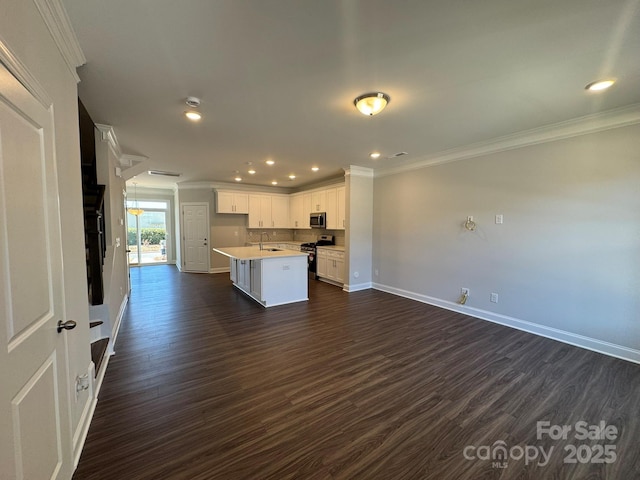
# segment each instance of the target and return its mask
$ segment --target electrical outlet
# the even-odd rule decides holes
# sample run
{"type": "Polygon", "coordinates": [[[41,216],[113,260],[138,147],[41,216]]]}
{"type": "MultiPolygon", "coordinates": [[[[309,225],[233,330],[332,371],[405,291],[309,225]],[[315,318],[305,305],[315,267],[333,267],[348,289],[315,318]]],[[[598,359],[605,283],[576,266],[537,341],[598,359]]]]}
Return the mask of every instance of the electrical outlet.
{"type": "Polygon", "coordinates": [[[466,295],[470,295],[470,290],[467,288],[462,287],[460,292],[462,296],[463,295],[466,294],[466,295]]]}
{"type": "Polygon", "coordinates": [[[490,301],[493,303],[498,303],[499,296],[498,293],[491,293],[490,296],[490,301]]]}
{"type": "Polygon", "coordinates": [[[495,217],[495,223],[498,224],[503,224],[503,215],[501,214],[496,214],[495,217]]]}

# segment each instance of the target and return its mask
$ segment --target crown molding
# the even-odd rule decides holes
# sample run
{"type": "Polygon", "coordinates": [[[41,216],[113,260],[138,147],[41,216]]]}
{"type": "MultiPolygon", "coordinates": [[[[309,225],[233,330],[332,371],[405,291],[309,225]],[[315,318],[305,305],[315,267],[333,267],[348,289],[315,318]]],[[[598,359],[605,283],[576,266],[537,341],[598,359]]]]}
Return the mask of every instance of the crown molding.
{"type": "Polygon", "coordinates": [[[376,169],[375,176],[380,177],[423,168],[427,167],[506,151],[570,138],[574,137],[632,125],[640,123],[640,104],[634,104],[629,106],[589,115],[570,120],[549,125],[486,141],[425,156],[411,163],[393,167],[376,169]]]}
{"type": "Polygon", "coordinates": [[[372,177],[374,176],[374,170],[370,168],[353,165],[348,166],[350,167],[344,167],[345,175],[346,176],[372,177]]]}
{"type": "Polygon", "coordinates": [[[122,166],[128,167],[132,167],[149,159],[148,157],[144,156],[128,154],[120,154],[119,161],[122,166]]]}
{"type": "Polygon", "coordinates": [[[76,82],[80,81],[76,69],[86,63],[86,59],[83,53],[66,11],[60,0],[34,0],[35,3],[45,23],[76,82]]]}
{"type": "Polygon", "coordinates": [[[114,154],[119,161],[120,161],[121,165],[126,166],[122,162],[122,157],[123,155],[120,147],[114,130],[112,126],[103,124],[94,124],[100,133],[101,141],[108,143],[114,154]]]}
{"type": "Polygon", "coordinates": [[[0,35],[0,61],[13,76],[47,109],[54,103],[40,83],[27,67],[11,50],[7,45],[7,43],[0,35]]]}

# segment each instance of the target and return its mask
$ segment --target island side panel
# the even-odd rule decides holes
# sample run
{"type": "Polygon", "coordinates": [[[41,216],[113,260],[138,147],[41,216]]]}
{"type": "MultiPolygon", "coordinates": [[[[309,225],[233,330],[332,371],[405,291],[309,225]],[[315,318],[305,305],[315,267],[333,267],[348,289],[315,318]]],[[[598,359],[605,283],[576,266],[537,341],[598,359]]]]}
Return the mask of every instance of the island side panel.
{"type": "Polygon", "coordinates": [[[308,300],[308,264],[306,256],[293,256],[295,257],[267,258],[262,260],[262,296],[266,307],[308,300]]]}

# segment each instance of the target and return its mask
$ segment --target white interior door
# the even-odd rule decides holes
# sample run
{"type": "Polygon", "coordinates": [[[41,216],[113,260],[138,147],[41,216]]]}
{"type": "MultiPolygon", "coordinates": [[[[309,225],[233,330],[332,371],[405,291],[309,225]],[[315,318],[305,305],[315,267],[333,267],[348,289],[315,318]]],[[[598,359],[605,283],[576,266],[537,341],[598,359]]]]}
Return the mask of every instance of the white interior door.
{"type": "Polygon", "coordinates": [[[208,273],[209,269],[210,258],[208,245],[209,243],[209,212],[207,204],[182,204],[183,230],[183,246],[184,259],[183,270],[191,272],[199,272],[208,273]]]}
{"type": "Polygon", "coordinates": [[[64,306],[59,206],[54,147],[52,110],[45,108],[0,64],[0,446],[0,478],[5,479],[69,479],[72,473],[69,390],[67,379],[67,335],[75,335],[73,331],[62,330],[58,334],[57,323],[66,320],[64,306]]]}

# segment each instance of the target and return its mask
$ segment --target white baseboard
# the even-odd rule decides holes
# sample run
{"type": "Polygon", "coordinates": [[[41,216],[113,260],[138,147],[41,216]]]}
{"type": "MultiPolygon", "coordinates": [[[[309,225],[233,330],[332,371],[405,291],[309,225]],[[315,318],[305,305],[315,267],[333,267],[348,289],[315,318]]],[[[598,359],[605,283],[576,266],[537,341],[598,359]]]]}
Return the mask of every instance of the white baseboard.
{"type": "Polygon", "coordinates": [[[640,350],[634,349],[585,336],[511,317],[471,307],[460,305],[456,303],[401,289],[373,282],[372,288],[389,293],[400,296],[460,313],[541,336],[624,360],[640,364],[640,350]]]}
{"type": "Polygon", "coordinates": [[[210,268],[209,273],[215,274],[216,273],[230,273],[230,267],[213,267],[215,268],[210,268]]]}
{"type": "Polygon", "coordinates": [[[370,282],[365,282],[367,283],[355,284],[344,284],[342,289],[346,292],[354,292],[369,289],[371,289],[373,284],[370,282]]]}
{"type": "Polygon", "coordinates": [[[118,314],[115,320],[116,324],[113,329],[113,333],[109,343],[109,351],[110,355],[114,354],[115,343],[117,338],[122,321],[123,316],[129,299],[128,295],[125,295],[121,303],[118,314]]]}

